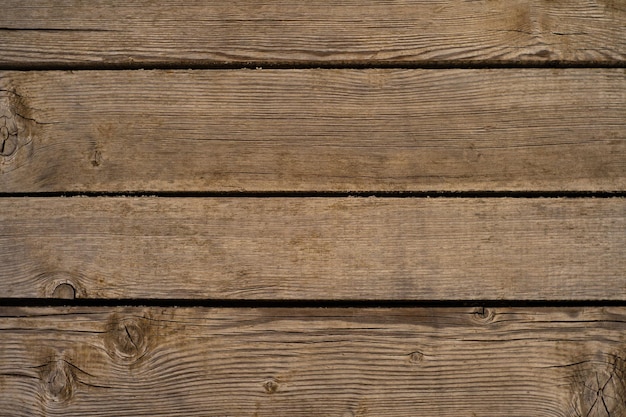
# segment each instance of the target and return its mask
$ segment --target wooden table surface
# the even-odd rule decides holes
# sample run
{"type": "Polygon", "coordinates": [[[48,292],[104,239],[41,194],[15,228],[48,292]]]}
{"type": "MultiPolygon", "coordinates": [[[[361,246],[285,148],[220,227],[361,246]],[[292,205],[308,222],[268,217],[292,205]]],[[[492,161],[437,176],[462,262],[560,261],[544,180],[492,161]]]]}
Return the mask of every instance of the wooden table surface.
{"type": "Polygon", "coordinates": [[[156,1],[5,0],[0,11],[0,416],[132,416],[267,417],[271,416],[626,417],[626,3],[622,0],[346,0],[156,1]]]}

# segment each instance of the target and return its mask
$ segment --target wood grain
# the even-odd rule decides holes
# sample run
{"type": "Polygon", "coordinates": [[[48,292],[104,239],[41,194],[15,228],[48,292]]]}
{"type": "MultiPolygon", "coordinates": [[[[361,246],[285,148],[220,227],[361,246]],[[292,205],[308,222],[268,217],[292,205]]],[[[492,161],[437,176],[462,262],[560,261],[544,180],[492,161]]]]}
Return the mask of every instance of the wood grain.
{"type": "Polygon", "coordinates": [[[611,191],[626,190],[626,69],[510,70],[299,70],[15,72],[1,72],[0,110],[4,122],[16,135],[9,137],[8,130],[0,157],[0,192],[83,191],[366,191],[569,190],[611,191]]]}
{"type": "Polygon", "coordinates": [[[18,416],[287,416],[472,416],[493,417],[562,416],[617,417],[626,415],[626,311],[623,307],[605,308],[474,309],[470,308],[361,309],[216,309],[194,308],[85,308],[0,308],[0,405],[5,415],[18,416]]]}
{"type": "Polygon", "coordinates": [[[0,297],[72,297],[70,289],[56,287],[67,282],[79,298],[235,299],[456,300],[510,299],[515,300],[626,300],[626,198],[597,199],[320,198],[6,198],[0,199],[0,297]]]}
{"type": "Polygon", "coordinates": [[[626,9],[622,0],[479,0],[470,2],[461,0],[378,0],[365,2],[353,0],[312,0],[305,3],[288,0],[216,0],[209,2],[195,0],[156,2],[147,0],[86,2],[79,0],[66,1],[42,0],[32,3],[19,0],[4,0],[0,17],[0,35],[2,39],[0,66],[30,68],[46,66],[159,65],[207,65],[259,63],[289,64],[353,64],[504,63],[543,63],[547,62],[612,64],[623,63],[626,57],[626,9]]]}

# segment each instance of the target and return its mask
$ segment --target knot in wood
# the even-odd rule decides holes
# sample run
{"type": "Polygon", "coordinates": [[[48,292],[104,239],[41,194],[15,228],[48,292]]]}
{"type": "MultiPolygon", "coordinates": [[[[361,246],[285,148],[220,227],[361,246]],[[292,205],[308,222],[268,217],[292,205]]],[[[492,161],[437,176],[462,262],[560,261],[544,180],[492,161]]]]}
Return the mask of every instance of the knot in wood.
{"type": "Polygon", "coordinates": [[[53,294],[53,298],[66,299],[75,299],[76,295],[76,290],[71,284],[67,283],[61,283],[54,289],[53,294]]]}
{"type": "Polygon", "coordinates": [[[480,323],[484,323],[485,324],[493,322],[496,314],[495,309],[489,308],[481,307],[476,309],[472,316],[474,320],[480,323]]]}
{"type": "Polygon", "coordinates": [[[264,388],[267,394],[273,394],[278,390],[279,386],[278,382],[274,379],[271,379],[266,381],[263,385],[264,388]]]}
{"type": "Polygon", "coordinates": [[[86,293],[84,287],[81,282],[84,278],[79,274],[62,271],[56,271],[43,273],[37,276],[37,281],[41,282],[42,290],[42,296],[46,298],[69,299],[74,299],[84,297],[86,293]]]}
{"type": "Polygon", "coordinates": [[[416,364],[422,361],[423,361],[424,356],[422,352],[418,351],[413,351],[415,352],[411,352],[408,356],[408,359],[411,364],[416,364]]]}
{"type": "Polygon", "coordinates": [[[109,322],[105,342],[108,349],[113,355],[124,362],[133,363],[141,359],[146,353],[148,349],[148,342],[149,326],[143,319],[133,318],[119,318],[115,315],[109,322]]]}
{"type": "Polygon", "coordinates": [[[5,157],[10,157],[17,151],[18,145],[18,134],[19,130],[15,118],[10,115],[4,114],[0,114],[0,156],[5,157]]]}
{"type": "Polygon", "coordinates": [[[0,174],[6,169],[3,165],[8,164],[14,165],[22,163],[30,157],[32,152],[32,143],[31,136],[36,124],[35,120],[31,116],[31,112],[28,106],[24,102],[24,97],[10,89],[4,89],[0,87],[0,174]],[[23,148],[27,148],[26,153],[19,150],[23,148]]]}
{"type": "Polygon", "coordinates": [[[63,402],[69,400],[72,396],[74,389],[74,376],[70,367],[66,361],[62,359],[58,359],[55,361],[51,361],[42,367],[40,376],[43,386],[44,396],[50,400],[57,402],[63,402]]]}
{"type": "Polygon", "coordinates": [[[610,353],[599,352],[592,357],[582,358],[578,357],[572,358],[573,362],[560,367],[571,373],[573,400],[572,402],[574,409],[571,414],[592,417],[601,417],[622,416],[626,415],[626,375],[626,352],[610,353]]]}

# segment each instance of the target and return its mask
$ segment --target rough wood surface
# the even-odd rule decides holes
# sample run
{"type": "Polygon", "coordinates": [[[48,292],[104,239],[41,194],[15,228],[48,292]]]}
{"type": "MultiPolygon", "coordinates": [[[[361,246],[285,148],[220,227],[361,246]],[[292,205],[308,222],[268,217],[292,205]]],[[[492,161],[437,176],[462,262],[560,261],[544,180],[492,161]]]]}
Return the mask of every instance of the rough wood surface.
{"type": "Polygon", "coordinates": [[[75,191],[246,191],[543,190],[626,190],[626,69],[510,70],[303,70],[15,72],[0,73],[0,107],[3,141],[0,153],[0,192],[75,191]]]}
{"type": "Polygon", "coordinates": [[[246,62],[360,64],[388,63],[531,63],[551,61],[610,64],[624,61],[626,57],[626,8],[623,0],[473,0],[382,0],[368,1],[346,0],[313,0],[305,2],[282,0],[147,1],[67,1],[41,0],[34,3],[20,0],[4,0],[0,17],[0,35],[2,39],[0,66],[36,67],[55,65],[209,65],[246,62]]]}
{"type": "Polygon", "coordinates": [[[605,299],[626,300],[626,199],[544,199],[280,198],[6,198],[0,199],[0,297],[72,297],[71,289],[57,286],[65,283],[72,286],[78,298],[253,299],[396,299],[437,300],[489,299],[538,300],[605,299]]]}
{"type": "Polygon", "coordinates": [[[399,416],[563,417],[567,416],[616,417],[626,416],[626,309],[608,308],[474,309],[470,308],[402,309],[232,309],[173,308],[0,308],[0,407],[4,416],[333,416],[344,417],[399,416]]]}

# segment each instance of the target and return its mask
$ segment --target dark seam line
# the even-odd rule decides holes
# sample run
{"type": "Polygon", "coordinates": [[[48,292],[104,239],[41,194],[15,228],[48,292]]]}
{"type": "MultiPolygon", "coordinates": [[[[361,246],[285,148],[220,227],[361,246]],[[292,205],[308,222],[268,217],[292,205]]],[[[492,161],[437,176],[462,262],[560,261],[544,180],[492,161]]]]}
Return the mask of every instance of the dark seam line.
{"type": "Polygon", "coordinates": [[[42,62],[26,63],[0,62],[0,70],[40,71],[63,70],[188,70],[228,70],[251,69],[280,69],[285,70],[308,69],[493,69],[550,68],[554,69],[565,68],[626,68],[626,61],[511,61],[507,62],[499,61],[394,61],[380,62],[354,61],[308,61],[302,62],[278,61],[238,61],[224,62],[193,60],[180,60],[175,62],[111,62],[107,63],[97,62],[51,63],[42,62]]]}
{"type": "Polygon", "coordinates": [[[256,300],[192,299],[78,299],[73,300],[45,298],[0,298],[0,306],[17,307],[169,307],[246,308],[424,308],[447,307],[483,307],[487,308],[506,307],[536,307],[540,308],[563,307],[600,307],[613,306],[626,307],[626,300],[525,300],[521,299],[501,300],[360,300],[256,300]]]}
{"type": "Polygon", "coordinates": [[[175,198],[337,198],[360,197],[397,198],[617,198],[626,197],[626,191],[618,191],[345,191],[319,191],[211,191],[207,192],[199,191],[187,191],[183,192],[171,191],[142,191],[120,192],[77,191],[41,192],[0,192],[0,198],[28,197],[33,198],[68,197],[152,197],[175,198]]]}

